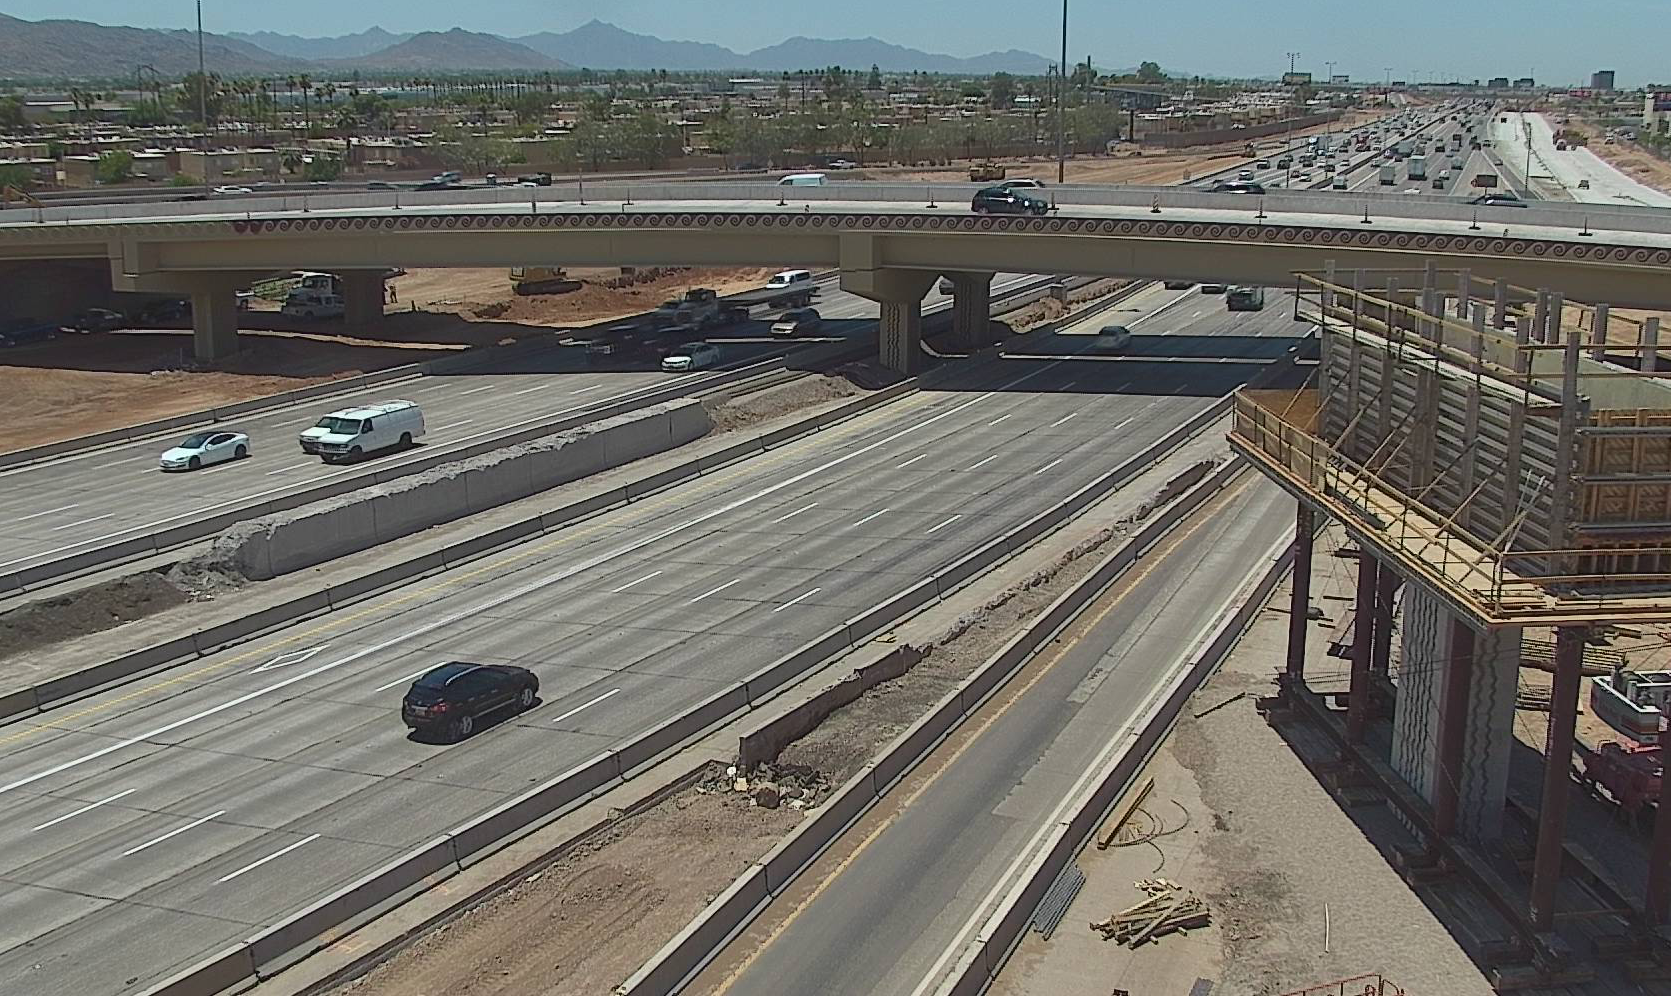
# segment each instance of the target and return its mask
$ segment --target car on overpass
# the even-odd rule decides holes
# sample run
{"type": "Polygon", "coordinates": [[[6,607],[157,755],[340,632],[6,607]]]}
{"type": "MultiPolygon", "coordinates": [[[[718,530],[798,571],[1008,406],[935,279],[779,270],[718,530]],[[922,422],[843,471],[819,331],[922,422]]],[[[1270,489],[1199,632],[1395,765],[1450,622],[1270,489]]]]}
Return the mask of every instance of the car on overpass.
{"type": "Polygon", "coordinates": [[[1051,207],[1047,201],[1024,190],[999,187],[988,187],[976,192],[971,200],[971,210],[977,214],[1029,214],[1041,216],[1047,214],[1051,207]]]}
{"type": "Polygon", "coordinates": [[[1516,207],[1524,208],[1528,206],[1524,200],[1514,194],[1505,192],[1489,192],[1470,199],[1468,203],[1478,205],[1516,207]]]}
{"type": "Polygon", "coordinates": [[[1189,280],[1175,279],[1164,280],[1164,288],[1170,290],[1179,290],[1188,289],[1194,286],[1194,282],[1189,280]]]}
{"type": "Polygon", "coordinates": [[[1045,186],[1044,182],[1034,178],[1016,178],[996,184],[997,187],[1008,190],[1021,189],[1040,189],[1045,186]]]}
{"type": "Polygon", "coordinates": [[[1208,192],[1219,193],[1260,195],[1265,193],[1265,187],[1260,183],[1248,181],[1220,181],[1211,186],[1208,192]]]}
{"type": "Polygon", "coordinates": [[[474,731],[479,720],[496,713],[510,711],[521,712],[533,707],[538,699],[539,679],[531,670],[511,665],[481,665],[454,661],[433,669],[415,680],[402,700],[402,719],[408,727],[421,733],[444,734],[455,741],[465,739],[474,731]]]}

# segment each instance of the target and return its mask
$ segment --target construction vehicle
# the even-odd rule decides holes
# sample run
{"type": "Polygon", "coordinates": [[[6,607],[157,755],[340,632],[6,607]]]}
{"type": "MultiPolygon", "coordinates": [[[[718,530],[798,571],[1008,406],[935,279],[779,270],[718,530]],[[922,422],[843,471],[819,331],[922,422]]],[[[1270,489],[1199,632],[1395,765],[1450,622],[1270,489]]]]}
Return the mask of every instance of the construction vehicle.
{"type": "Polygon", "coordinates": [[[1644,826],[1656,810],[1663,768],[1660,744],[1625,745],[1611,740],[1594,749],[1575,741],[1579,777],[1593,794],[1600,785],[1618,806],[1621,814],[1638,820],[1644,826]]]}
{"type": "Polygon", "coordinates": [[[651,316],[652,324],[658,327],[675,327],[686,330],[699,330],[733,324],[747,320],[749,308],[721,302],[714,290],[706,288],[696,288],[687,291],[682,297],[663,302],[651,316]]]}
{"type": "Polygon", "coordinates": [[[969,175],[971,182],[993,182],[1002,180],[1006,178],[1006,166],[989,162],[984,162],[970,166],[969,175]]]}
{"type": "Polygon", "coordinates": [[[581,281],[569,277],[562,267],[537,266],[511,267],[510,279],[514,293],[522,296],[544,294],[568,293],[579,289],[582,285],[581,281]]]}

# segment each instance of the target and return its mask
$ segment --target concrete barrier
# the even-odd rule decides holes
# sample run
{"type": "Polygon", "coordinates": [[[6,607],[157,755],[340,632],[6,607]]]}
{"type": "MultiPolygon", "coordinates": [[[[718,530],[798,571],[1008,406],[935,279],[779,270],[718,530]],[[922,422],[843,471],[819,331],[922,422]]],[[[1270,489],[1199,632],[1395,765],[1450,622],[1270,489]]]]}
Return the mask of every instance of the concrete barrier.
{"type": "Polygon", "coordinates": [[[836,654],[851,648],[853,644],[849,628],[842,625],[813,640],[776,662],[749,675],[742,684],[747,702],[751,707],[772,696],[782,685],[836,654]]]}
{"type": "Polygon", "coordinates": [[[894,595],[883,602],[848,620],[844,627],[857,640],[866,639],[875,632],[901,618],[910,610],[934,600],[938,597],[939,585],[936,577],[929,577],[894,595]]]}
{"type": "Polygon", "coordinates": [[[241,983],[255,978],[255,969],[248,944],[240,943],[204,959],[142,990],[137,996],[215,996],[241,983]]]}
{"type": "Polygon", "coordinates": [[[196,633],[193,638],[196,654],[206,655],[230,644],[317,612],[328,610],[330,603],[326,594],[322,589],[196,633]]]}
{"type": "Polygon", "coordinates": [[[177,658],[189,657],[195,653],[195,638],[189,635],[166,643],[145,648],[127,655],[41,683],[32,689],[39,709],[45,710],[48,706],[76,696],[105,684],[138,674],[177,658]]]}
{"type": "Polygon", "coordinates": [[[936,707],[905,730],[874,764],[875,783],[878,797],[907,771],[967,715],[958,691],[954,690],[943,697],[936,707]]]}
{"type": "Polygon", "coordinates": [[[36,713],[40,710],[37,687],[27,687],[0,696],[0,720],[4,720],[36,713]]]}
{"type": "Polygon", "coordinates": [[[352,602],[370,593],[399,584],[405,581],[452,566],[452,562],[448,558],[448,550],[429,552],[396,564],[377,570],[326,589],[325,594],[330,607],[334,610],[352,602]]]}
{"type": "Polygon", "coordinates": [[[713,724],[748,708],[749,704],[743,685],[739,683],[712,694],[690,709],[661,723],[618,749],[618,759],[623,777],[630,777],[630,773],[713,724]]]}
{"type": "Polygon", "coordinates": [[[627,503],[627,489],[623,487],[567,504],[558,509],[542,514],[539,518],[542,528],[548,531],[589,515],[627,503]]]}
{"type": "Polygon", "coordinates": [[[644,996],[671,993],[704,963],[708,954],[722,944],[729,936],[734,924],[745,922],[769,900],[764,870],[756,864],[736,880],[637,972],[613,990],[613,996],[644,996]]]}
{"type": "Polygon", "coordinates": [[[870,664],[858,668],[850,675],[826,688],[811,699],[739,738],[738,766],[745,771],[760,763],[773,761],[784,747],[808,733],[835,710],[857,699],[865,692],[879,684],[900,677],[924,657],[922,649],[906,644],[893,647],[870,664]]]}
{"type": "Polygon", "coordinates": [[[848,826],[864,812],[878,797],[880,783],[875,776],[873,765],[866,765],[846,782],[822,805],[814,809],[804,821],[760,860],[759,867],[764,869],[767,889],[775,897],[848,826]]]}
{"type": "Polygon", "coordinates": [[[449,833],[453,843],[453,856],[461,868],[466,868],[492,853],[494,846],[552,816],[619,780],[622,771],[618,755],[610,750],[533,788],[473,819],[449,833]]]}

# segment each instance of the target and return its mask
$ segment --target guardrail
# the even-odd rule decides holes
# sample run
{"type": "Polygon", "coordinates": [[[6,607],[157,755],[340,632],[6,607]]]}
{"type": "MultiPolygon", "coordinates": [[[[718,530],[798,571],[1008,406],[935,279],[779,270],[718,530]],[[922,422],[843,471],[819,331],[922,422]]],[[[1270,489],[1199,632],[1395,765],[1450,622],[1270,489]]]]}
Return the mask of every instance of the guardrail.
{"type": "MultiPolygon", "coordinates": [[[[1054,505],[943,568],[674,717],[413,850],[270,927],[146,989],[141,996],[206,996],[253,978],[265,979],[327,944],[334,937],[424,889],[437,885],[524,833],[642,771],[660,757],[713,726],[768,700],[801,676],[946,594],[981,572],[1013,554],[1141,472],[1150,463],[1224,414],[1230,401],[1225,398],[1136,455],[1054,505]]],[[[740,460],[775,433],[739,444],[734,450],[707,459],[740,460]]],[[[822,425],[844,420],[858,413],[856,404],[819,417],[822,425]]],[[[908,382],[896,386],[907,394],[917,386],[908,382]]],[[[692,461],[691,476],[701,472],[701,461],[692,461]]],[[[882,402],[872,398],[858,399],[871,407],[882,402]]]]}
{"type": "MultiPolygon", "coordinates": [[[[1175,526],[1223,488],[1245,465],[1233,460],[1189,490],[1103,560],[1089,574],[1028,622],[1026,626],[848,781],[793,832],[745,872],[645,964],[614,991],[614,996],[662,996],[676,992],[708,963],[723,944],[762,912],[828,847],[940,742],[970,716],[1056,632],[1135,563],[1175,526]]],[[[1224,417],[1221,404],[1195,420],[1209,424],[1224,417]]]]}

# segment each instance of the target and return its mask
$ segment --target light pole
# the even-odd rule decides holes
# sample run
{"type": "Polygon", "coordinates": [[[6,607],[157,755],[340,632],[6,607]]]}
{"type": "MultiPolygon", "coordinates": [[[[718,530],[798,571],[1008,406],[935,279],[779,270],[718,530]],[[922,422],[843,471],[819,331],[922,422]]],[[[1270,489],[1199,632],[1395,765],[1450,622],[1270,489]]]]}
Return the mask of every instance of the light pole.
{"type": "Polygon", "coordinates": [[[1058,84],[1057,130],[1058,185],[1065,183],[1065,123],[1066,97],[1068,78],[1066,67],[1068,44],[1068,0],[1063,0],[1062,12],[1060,69],[1058,84]]]}
{"type": "Polygon", "coordinates": [[[208,83],[205,66],[201,0],[196,0],[197,35],[199,68],[199,96],[200,126],[204,130],[202,163],[204,192],[207,196],[210,191],[210,165],[211,151],[209,147],[209,137],[207,114],[207,91],[208,83]]]}
{"type": "Polygon", "coordinates": [[[1289,73],[1291,74],[1295,71],[1297,58],[1299,57],[1300,53],[1296,52],[1287,52],[1286,55],[1289,61],[1289,73]]]}

